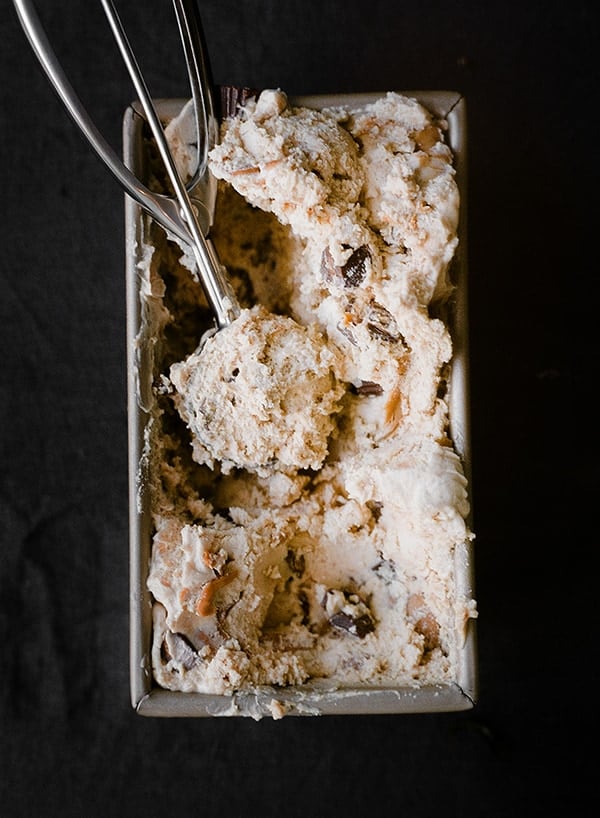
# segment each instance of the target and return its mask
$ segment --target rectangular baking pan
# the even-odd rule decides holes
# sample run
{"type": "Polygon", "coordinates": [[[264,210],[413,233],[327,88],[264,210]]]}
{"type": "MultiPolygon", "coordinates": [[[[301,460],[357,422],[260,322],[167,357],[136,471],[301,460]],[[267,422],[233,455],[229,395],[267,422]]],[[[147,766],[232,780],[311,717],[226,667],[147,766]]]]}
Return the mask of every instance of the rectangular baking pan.
{"type": "MultiPolygon", "coordinates": [[[[309,684],[298,687],[264,689],[227,696],[168,691],[157,686],[153,679],[150,656],[152,636],[152,598],[146,586],[151,551],[152,525],[148,497],[144,490],[141,465],[152,394],[149,367],[145,362],[139,274],[149,218],[133,200],[125,197],[127,332],[130,546],[130,702],[139,715],[155,717],[247,716],[257,719],[272,715],[268,707],[273,698],[283,703],[289,715],[425,713],[468,710],[474,706],[477,695],[477,661],[475,619],[468,622],[456,683],[415,687],[332,689],[309,684]]],[[[454,351],[450,379],[449,402],[451,435],[471,487],[468,383],[466,185],[467,141],[466,104],[460,93],[451,91],[399,91],[405,95],[415,98],[448,124],[447,139],[455,157],[456,178],[460,193],[459,245],[453,262],[452,275],[456,288],[450,323],[454,351]]],[[[126,165],[142,179],[145,165],[142,132],[143,120],[135,103],[125,111],[123,122],[123,154],[126,165]]],[[[316,108],[335,106],[364,106],[385,94],[381,93],[306,96],[291,98],[291,103],[316,108]]],[[[458,592],[474,598],[473,545],[466,542],[456,553],[458,592]]],[[[155,101],[161,118],[170,118],[178,114],[185,100],[168,99],[155,101]]]]}

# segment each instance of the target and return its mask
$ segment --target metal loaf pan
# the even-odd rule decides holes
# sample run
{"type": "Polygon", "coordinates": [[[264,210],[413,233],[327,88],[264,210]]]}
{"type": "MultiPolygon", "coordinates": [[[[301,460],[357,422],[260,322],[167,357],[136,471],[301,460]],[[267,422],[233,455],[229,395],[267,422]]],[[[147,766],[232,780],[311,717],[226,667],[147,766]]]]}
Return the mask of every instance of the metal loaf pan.
{"type": "MultiPolygon", "coordinates": [[[[477,693],[477,673],[475,620],[469,619],[456,683],[420,687],[333,689],[310,685],[294,688],[271,688],[225,696],[169,691],[158,687],[152,677],[150,651],[152,636],[151,595],[146,586],[151,547],[152,525],[148,496],[144,489],[142,462],[146,429],[150,416],[147,410],[152,394],[144,337],[139,270],[148,229],[148,218],[133,200],[125,198],[127,304],[130,548],[130,689],[132,706],[141,715],[159,717],[249,716],[257,720],[273,713],[267,708],[273,697],[282,703],[290,715],[418,713],[468,710],[474,706],[477,693]]],[[[415,98],[448,123],[447,139],[455,157],[456,176],[461,196],[459,244],[452,271],[456,289],[450,322],[454,351],[450,382],[450,408],[451,434],[471,486],[468,383],[466,184],[467,141],[466,105],[461,93],[450,91],[400,91],[415,98]]],[[[134,104],[125,111],[123,123],[123,152],[125,164],[143,179],[145,165],[142,120],[134,104]]],[[[382,97],[382,93],[351,94],[292,97],[291,103],[316,108],[335,106],[362,106],[382,97]]],[[[474,596],[473,546],[467,542],[456,554],[456,569],[459,591],[469,598],[474,596]]],[[[169,99],[156,101],[160,117],[167,119],[178,114],[185,100],[169,99]]]]}

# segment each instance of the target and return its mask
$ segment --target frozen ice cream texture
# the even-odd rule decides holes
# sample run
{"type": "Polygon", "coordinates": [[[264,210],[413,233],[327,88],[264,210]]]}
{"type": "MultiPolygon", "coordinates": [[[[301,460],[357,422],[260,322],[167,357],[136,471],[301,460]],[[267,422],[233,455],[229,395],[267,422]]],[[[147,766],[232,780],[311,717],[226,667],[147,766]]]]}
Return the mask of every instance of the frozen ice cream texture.
{"type": "Polygon", "coordinates": [[[220,182],[213,239],[243,306],[241,317],[208,339],[200,350],[194,340],[178,341],[197,307],[183,257],[158,238],[146,272],[156,331],[156,403],[148,439],[154,531],[148,586],[154,599],[153,676],[166,689],[230,695],[262,686],[322,684],[338,688],[438,684],[454,681],[467,621],[477,615],[475,602],[456,585],[456,554],[471,538],[467,481],[449,432],[448,382],[453,340],[445,317],[454,286],[449,270],[457,245],[459,198],[452,153],[444,138],[444,125],[414,99],[391,92],[364,106],[315,109],[292,106],[281,90],[266,90],[223,121],[220,143],[210,153],[210,168],[220,182]]]}
{"type": "Polygon", "coordinates": [[[344,388],[336,379],[334,367],[335,354],[323,341],[315,325],[305,328],[288,317],[268,313],[263,307],[244,310],[232,324],[209,336],[191,356],[171,367],[170,378],[176,390],[175,405],[191,431],[195,461],[213,466],[219,460],[224,473],[237,466],[267,477],[273,470],[319,469],[328,453],[328,438],[334,428],[333,416],[339,409],[344,388]]]}

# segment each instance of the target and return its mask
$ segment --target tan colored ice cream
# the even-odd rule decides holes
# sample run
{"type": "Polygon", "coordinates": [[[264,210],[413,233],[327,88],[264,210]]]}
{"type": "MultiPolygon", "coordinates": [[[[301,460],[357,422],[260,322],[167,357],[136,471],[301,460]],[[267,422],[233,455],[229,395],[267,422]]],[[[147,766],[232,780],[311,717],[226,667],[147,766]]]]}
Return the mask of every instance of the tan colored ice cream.
{"type": "Polygon", "coordinates": [[[148,454],[154,489],[154,537],[149,583],[154,600],[153,675],[167,689],[227,694],[264,685],[324,684],[331,688],[442,684],[455,680],[465,625],[477,607],[456,585],[456,554],[471,537],[466,478],[450,437],[447,383],[453,343],[442,309],[453,291],[448,269],[456,248],[459,201],[451,152],[444,140],[444,125],[414,100],[392,92],[359,108],[315,110],[290,106],[282,91],[266,91],[223,124],[221,142],[210,155],[212,173],[221,181],[212,238],[244,308],[239,322],[215,335],[206,351],[180,354],[174,341],[186,315],[193,314],[190,291],[178,301],[164,283],[166,273],[181,282],[187,274],[170,249],[158,248],[149,269],[150,289],[161,303],[157,349],[157,401],[148,454]]]}
{"type": "Polygon", "coordinates": [[[277,470],[319,469],[328,453],[328,439],[335,427],[334,416],[340,409],[340,399],[346,389],[337,381],[334,371],[335,351],[324,344],[316,325],[304,327],[288,317],[271,314],[260,305],[244,311],[231,325],[208,337],[192,355],[171,367],[170,378],[176,390],[175,405],[191,431],[195,461],[213,466],[219,460],[224,474],[238,467],[266,476],[277,470]]]}

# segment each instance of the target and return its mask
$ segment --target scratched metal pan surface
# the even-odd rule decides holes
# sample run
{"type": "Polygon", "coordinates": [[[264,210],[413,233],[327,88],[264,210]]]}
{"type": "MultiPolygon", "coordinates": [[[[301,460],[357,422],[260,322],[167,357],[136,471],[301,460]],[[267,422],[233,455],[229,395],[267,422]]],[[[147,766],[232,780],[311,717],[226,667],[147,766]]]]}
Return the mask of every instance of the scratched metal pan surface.
{"type": "MultiPolygon", "coordinates": [[[[327,715],[424,713],[467,710],[473,707],[477,696],[477,657],[475,620],[470,619],[461,653],[456,683],[411,687],[324,690],[310,684],[286,688],[269,688],[227,696],[168,691],[159,687],[153,680],[150,655],[152,638],[152,597],[146,585],[151,550],[152,520],[148,493],[145,489],[142,465],[152,392],[149,352],[144,346],[152,341],[144,332],[140,270],[147,238],[149,219],[135,202],[125,197],[127,304],[130,548],[130,690],[132,707],[141,715],[153,717],[185,717],[248,716],[256,719],[272,715],[269,705],[274,697],[283,704],[290,715],[327,715]]],[[[461,198],[458,250],[452,265],[456,291],[449,320],[454,350],[449,390],[451,434],[471,486],[467,301],[467,257],[466,212],[467,128],[465,100],[457,91],[400,91],[417,99],[436,115],[445,118],[448,124],[447,138],[455,158],[456,176],[461,198]]],[[[146,162],[141,119],[134,104],[128,108],[123,118],[123,154],[125,163],[143,179],[146,162]]],[[[361,106],[381,97],[381,93],[303,96],[291,99],[292,103],[317,108],[332,106],[361,106]]],[[[473,545],[467,542],[456,553],[458,592],[474,598],[473,545]]],[[[156,101],[161,118],[168,119],[178,114],[185,101],[179,98],[156,101]]]]}

